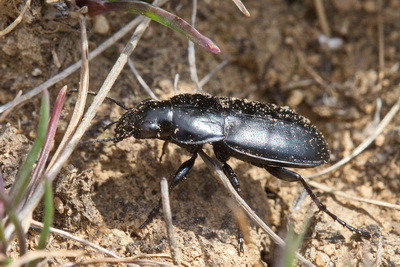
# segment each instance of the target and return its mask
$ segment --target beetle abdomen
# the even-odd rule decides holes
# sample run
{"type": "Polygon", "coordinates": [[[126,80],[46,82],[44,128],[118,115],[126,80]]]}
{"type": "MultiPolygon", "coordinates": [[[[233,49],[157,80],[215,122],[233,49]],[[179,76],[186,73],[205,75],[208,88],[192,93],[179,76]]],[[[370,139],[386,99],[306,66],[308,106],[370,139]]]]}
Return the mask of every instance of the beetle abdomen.
{"type": "Polygon", "coordinates": [[[306,122],[306,120],[294,122],[290,120],[284,120],[280,118],[275,118],[271,116],[259,116],[244,114],[235,114],[226,117],[225,122],[225,137],[224,142],[228,148],[232,150],[232,155],[255,165],[262,165],[269,164],[281,166],[302,167],[316,166],[326,162],[329,158],[329,150],[325,141],[321,133],[312,125],[306,122]]]}

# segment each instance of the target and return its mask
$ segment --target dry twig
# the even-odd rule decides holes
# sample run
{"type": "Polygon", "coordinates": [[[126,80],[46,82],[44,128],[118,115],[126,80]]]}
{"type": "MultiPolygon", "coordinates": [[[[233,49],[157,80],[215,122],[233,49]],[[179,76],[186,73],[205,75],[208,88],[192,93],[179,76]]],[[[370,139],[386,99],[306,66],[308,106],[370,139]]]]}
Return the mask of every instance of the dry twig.
{"type": "Polygon", "coordinates": [[[382,85],[382,81],[384,77],[385,58],[384,53],[385,53],[384,40],[384,33],[383,14],[383,10],[382,4],[383,6],[382,0],[378,0],[377,2],[378,8],[377,18],[378,32],[378,37],[379,57],[379,82],[381,87],[382,85]]]}
{"type": "MultiPolygon", "coordinates": [[[[50,232],[66,238],[72,240],[74,240],[84,245],[92,248],[106,255],[116,258],[120,258],[118,255],[104,248],[86,240],[79,237],[75,236],[72,234],[62,230],[56,228],[50,227],[50,232]]],[[[43,227],[43,223],[33,220],[31,220],[31,225],[41,228],[43,227]]]]}
{"type": "Polygon", "coordinates": [[[31,251],[20,257],[14,260],[11,264],[7,265],[9,267],[17,267],[24,266],[24,265],[37,259],[49,257],[78,257],[82,256],[86,253],[85,252],[81,250],[54,250],[50,251],[44,250],[34,250],[36,251],[31,251]]]}
{"type": "Polygon", "coordinates": [[[1,113],[0,119],[0,123],[2,123],[8,116],[12,111],[16,104],[16,101],[15,100],[19,98],[22,94],[22,92],[20,89],[17,94],[13,100],[11,101],[11,105],[9,109],[5,111],[2,115],[1,113]]]}
{"type": "Polygon", "coordinates": [[[161,192],[162,206],[164,218],[165,223],[166,221],[168,239],[172,258],[174,264],[179,265],[181,264],[179,249],[178,249],[176,240],[173,228],[172,217],[169,196],[169,192],[168,183],[165,177],[163,177],[161,181],[161,192]]]}
{"type": "Polygon", "coordinates": [[[128,65],[131,70],[140,84],[141,84],[144,89],[149,96],[154,99],[157,99],[157,97],[150,87],[144,80],[137,70],[135,66],[133,61],[129,58],[128,59],[128,65]]]}
{"type": "Polygon", "coordinates": [[[314,4],[316,9],[320,24],[321,24],[321,28],[324,34],[325,35],[329,37],[331,36],[331,32],[328,21],[327,20],[325,9],[323,5],[323,4],[322,0],[314,0],[314,4]]]}
{"type": "Polygon", "coordinates": [[[88,43],[86,29],[86,18],[84,15],[80,15],[79,18],[81,28],[82,48],[82,64],[80,81],[79,85],[80,85],[78,97],[74,109],[70,122],[66,130],[62,140],[53,156],[53,157],[47,168],[48,171],[57,159],[58,155],[62,152],[66,144],[68,143],[76,129],[83,115],[87,97],[89,86],[89,72],[88,49],[88,43]]]}
{"type": "Polygon", "coordinates": [[[30,6],[31,2],[31,0],[27,0],[24,7],[22,11],[16,19],[5,29],[1,31],[0,32],[0,37],[2,37],[9,33],[10,32],[22,21],[23,17],[30,6]]]}

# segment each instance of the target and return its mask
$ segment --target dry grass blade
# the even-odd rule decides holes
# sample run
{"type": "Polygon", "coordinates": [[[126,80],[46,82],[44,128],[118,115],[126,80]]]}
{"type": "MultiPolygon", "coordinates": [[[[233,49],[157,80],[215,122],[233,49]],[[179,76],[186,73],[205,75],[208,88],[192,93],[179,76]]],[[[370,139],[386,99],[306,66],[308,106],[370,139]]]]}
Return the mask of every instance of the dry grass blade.
{"type": "Polygon", "coordinates": [[[400,210],[400,205],[388,203],[388,202],[373,200],[365,198],[354,196],[348,194],[333,188],[314,181],[307,181],[307,183],[311,186],[320,190],[326,192],[342,197],[349,199],[367,203],[379,206],[400,210]]]}
{"type": "Polygon", "coordinates": [[[383,5],[382,0],[378,0],[377,2],[378,8],[377,17],[378,35],[378,39],[379,55],[378,53],[379,59],[379,78],[380,86],[384,77],[385,58],[385,54],[384,33],[383,12],[383,5]]]}
{"type": "Polygon", "coordinates": [[[321,0],[314,0],[314,3],[322,30],[324,34],[325,35],[329,37],[331,36],[331,32],[328,21],[327,20],[325,9],[323,5],[323,1],[321,0]]]}
{"type": "MultiPolygon", "coordinates": [[[[54,76],[45,82],[36,87],[13,101],[0,106],[0,114],[12,107],[20,104],[26,101],[35,96],[44,90],[48,88],[61,81],[73,73],[81,67],[82,61],[81,59],[58,74],[54,76]]],[[[113,44],[124,36],[140,23],[143,19],[142,17],[138,17],[129,23],[119,31],[105,41],[89,54],[89,61],[97,56],[113,45],[113,44]]]]}
{"type": "Polygon", "coordinates": [[[151,98],[156,99],[157,99],[157,97],[150,87],[144,80],[137,70],[135,66],[133,61],[129,58],[128,61],[128,65],[138,81],[142,86],[146,92],[151,98]]]}
{"type": "Polygon", "coordinates": [[[324,78],[319,75],[317,71],[308,64],[303,52],[299,51],[296,47],[294,47],[295,51],[295,53],[299,61],[299,62],[310,75],[318,84],[325,88],[328,88],[329,86],[328,82],[326,82],[324,78]]]}
{"type": "Polygon", "coordinates": [[[1,113],[0,119],[0,123],[2,123],[12,111],[16,104],[16,101],[15,100],[19,98],[22,94],[22,92],[20,89],[17,94],[14,99],[14,100],[11,101],[11,105],[9,109],[5,111],[2,115],[1,113]]]}
{"type": "Polygon", "coordinates": [[[132,265],[136,267],[137,266],[159,266],[172,267],[176,267],[177,265],[172,264],[164,262],[160,262],[152,260],[143,259],[131,258],[123,258],[119,259],[111,258],[95,258],[97,259],[92,259],[79,262],[63,264],[61,267],[71,267],[76,266],[91,265],[96,264],[107,263],[123,263],[132,265]]]}
{"type": "MultiPolygon", "coordinates": [[[[218,181],[220,183],[225,187],[235,200],[245,211],[250,218],[261,228],[269,235],[274,242],[281,247],[283,247],[286,245],[284,241],[267,226],[253,211],[235,190],[228,179],[223,172],[219,165],[200,149],[199,153],[201,157],[208,167],[211,170],[218,181]]],[[[315,266],[309,261],[303,257],[303,256],[296,252],[296,258],[301,262],[307,266],[315,266]]]]}
{"type": "Polygon", "coordinates": [[[82,15],[79,16],[81,30],[82,46],[82,63],[79,92],[77,101],[75,105],[73,113],[69,124],[64,135],[62,140],[59,145],[57,150],[48,166],[47,170],[49,170],[56,160],[58,156],[64,148],[71,138],[81,119],[83,115],[87,97],[89,85],[89,71],[88,48],[88,43],[86,29],[86,17],[82,15]]]}
{"type": "Polygon", "coordinates": [[[211,71],[200,80],[199,84],[202,86],[204,86],[215,74],[229,63],[229,61],[228,60],[224,60],[219,64],[211,71]]]}
{"type": "Polygon", "coordinates": [[[250,16],[250,14],[246,7],[244,5],[241,1],[242,0],[232,0],[243,14],[247,16],[250,16]]]}
{"type": "MultiPolygon", "coordinates": [[[[62,230],[56,228],[50,227],[50,232],[66,238],[69,239],[74,240],[81,243],[86,246],[90,247],[106,255],[116,258],[120,258],[118,255],[106,249],[86,240],[73,235],[72,234],[62,230]]],[[[41,228],[43,227],[43,223],[33,220],[31,220],[31,225],[41,228]]]]}
{"type": "MultiPolygon", "coordinates": [[[[142,35],[150,22],[151,19],[145,18],[135,31],[132,37],[126,46],[104,82],[93,102],[86,113],[81,123],[78,127],[75,133],[68,144],[66,145],[64,150],[57,160],[45,175],[50,182],[52,182],[72,153],[85,132],[89,127],[91,122],[95,115],[97,110],[102,102],[103,102],[119,74],[122,70],[126,63],[128,58],[135,48],[142,35]]],[[[31,200],[19,214],[19,218],[25,218],[38,204],[44,192],[43,184],[41,184],[32,196],[31,200]]],[[[10,236],[13,230],[12,226],[8,226],[5,230],[6,236],[10,236]]],[[[155,0],[154,5],[166,2],[161,0],[155,0]]]]}
{"type": "Polygon", "coordinates": [[[168,183],[165,177],[163,177],[161,181],[161,190],[162,206],[164,218],[165,221],[167,226],[167,232],[169,243],[171,254],[173,261],[174,264],[179,265],[181,264],[179,251],[177,247],[177,244],[173,228],[172,217],[170,205],[169,194],[169,190],[168,183]]]}
{"type": "Polygon", "coordinates": [[[373,266],[378,266],[376,267],[382,266],[382,261],[383,245],[383,236],[380,236],[378,240],[378,249],[377,249],[375,265],[373,266]]]}
{"type": "Polygon", "coordinates": [[[174,92],[174,94],[178,94],[179,93],[178,88],[179,83],[180,75],[177,73],[174,78],[173,88],[174,92]]]}
{"type": "Polygon", "coordinates": [[[41,250],[37,250],[35,251],[31,251],[25,254],[25,255],[14,260],[11,264],[7,265],[9,267],[19,267],[37,259],[49,257],[79,257],[85,255],[85,252],[81,250],[61,250],[53,251],[41,250]]]}
{"type": "Polygon", "coordinates": [[[7,28],[1,31],[0,32],[0,37],[2,37],[9,33],[10,32],[22,21],[23,17],[30,6],[31,2],[31,0],[27,0],[24,7],[22,11],[19,15],[14,21],[14,22],[10,24],[7,28]]]}

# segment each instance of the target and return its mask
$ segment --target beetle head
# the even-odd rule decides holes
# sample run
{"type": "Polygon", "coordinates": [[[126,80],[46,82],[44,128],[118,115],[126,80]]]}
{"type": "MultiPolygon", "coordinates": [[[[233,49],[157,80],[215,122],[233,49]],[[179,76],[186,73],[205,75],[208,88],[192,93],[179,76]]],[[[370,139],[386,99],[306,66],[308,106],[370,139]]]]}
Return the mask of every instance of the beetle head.
{"type": "Polygon", "coordinates": [[[172,114],[169,102],[163,101],[144,101],[135,108],[127,111],[118,121],[115,131],[117,142],[131,136],[137,139],[157,138],[162,139],[168,139],[171,135],[171,128],[172,114]]]}

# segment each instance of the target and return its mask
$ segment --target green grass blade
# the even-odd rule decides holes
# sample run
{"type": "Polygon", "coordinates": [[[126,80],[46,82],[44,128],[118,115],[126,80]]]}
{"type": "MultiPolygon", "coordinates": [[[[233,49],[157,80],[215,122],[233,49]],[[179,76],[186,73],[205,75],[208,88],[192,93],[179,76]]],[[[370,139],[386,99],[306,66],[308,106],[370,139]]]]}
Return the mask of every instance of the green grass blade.
{"type": "Polygon", "coordinates": [[[42,149],[38,158],[36,166],[31,177],[28,190],[29,190],[29,194],[33,194],[31,190],[34,190],[38,184],[43,173],[44,168],[46,164],[48,157],[54,141],[54,137],[57,129],[59,120],[61,113],[65,97],[67,91],[67,87],[65,85],[60,91],[55,102],[51,115],[48,125],[48,131],[45,138],[42,149]]]}
{"type": "MultiPolygon", "coordinates": [[[[24,255],[26,252],[26,244],[25,233],[16,213],[16,209],[12,204],[12,203],[6,195],[2,193],[0,193],[0,200],[3,204],[5,209],[5,214],[7,214],[9,220],[14,224],[19,244],[20,254],[20,255],[24,255]]],[[[10,240],[5,240],[3,244],[3,246],[7,246],[9,241],[10,240]]]]}
{"type": "MultiPolygon", "coordinates": [[[[39,242],[36,248],[36,249],[40,250],[41,249],[45,249],[46,245],[50,232],[50,228],[53,221],[54,214],[53,193],[51,183],[47,180],[49,179],[45,179],[44,205],[43,226],[40,237],[39,242]]],[[[28,264],[28,267],[32,267],[36,266],[39,261],[39,259],[33,261],[28,264]]]]}
{"type": "Polygon", "coordinates": [[[37,249],[44,249],[46,245],[48,237],[50,232],[50,228],[53,221],[54,214],[53,193],[51,184],[46,178],[45,183],[44,204],[44,209],[43,226],[37,249]]]}
{"type": "Polygon", "coordinates": [[[35,140],[30,152],[29,153],[26,160],[22,166],[12,187],[10,193],[10,198],[12,202],[14,207],[18,207],[26,191],[29,181],[30,174],[39,154],[44,142],[47,130],[48,125],[50,105],[49,102],[49,95],[47,90],[45,90],[42,97],[40,113],[38,129],[36,140],[35,140]]]}
{"type": "Polygon", "coordinates": [[[203,35],[183,19],[161,8],[152,5],[144,1],[114,0],[105,1],[97,0],[76,0],[77,5],[81,7],[86,6],[88,7],[88,15],[93,16],[110,11],[127,11],[136,14],[143,15],[179,33],[208,51],[216,54],[220,53],[220,49],[215,45],[213,41],[203,35]]]}
{"type": "Polygon", "coordinates": [[[303,222],[303,223],[301,227],[301,231],[298,235],[296,234],[292,225],[289,226],[289,231],[287,235],[286,241],[286,245],[284,249],[283,257],[279,266],[290,267],[291,267],[295,266],[296,252],[301,246],[308,228],[310,221],[310,217],[303,222]]]}

